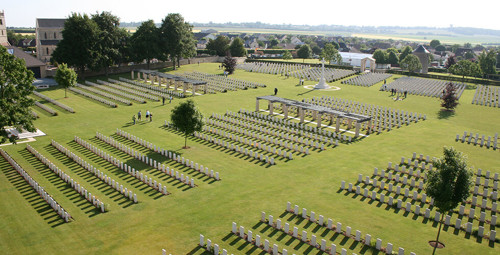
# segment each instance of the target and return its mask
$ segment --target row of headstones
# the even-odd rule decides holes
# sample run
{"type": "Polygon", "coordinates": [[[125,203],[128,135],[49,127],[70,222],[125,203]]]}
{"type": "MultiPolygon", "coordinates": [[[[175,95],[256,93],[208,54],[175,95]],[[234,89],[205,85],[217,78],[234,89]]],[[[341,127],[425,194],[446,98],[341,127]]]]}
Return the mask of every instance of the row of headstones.
{"type": "MultiPolygon", "coordinates": [[[[188,176],[184,177],[184,174],[179,175],[179,172],[174,170],[174,169],[164,165],[151,158],[136,151],[131,148],[124,145],[118,142],[112,138],[104,135],[96,131],[96,138],[107,143],[108,144],[120,150],[150,166],[166,174],[167,174],[181,182],[192,187],[195,187],[194,180],[192,177],[190,181],[188,176]]],[[[162,187],[165,189],[167,187],[162,187]]],[[[161,184],[160,185],[161,188],[161,184]]]]}
{"type": "MultiPolygon", "coordinates": [[[[267,163],[273,165],[275,164],[275,159],[274,157],[270,157],[262,153],[254,152],[253,151],[238,145],[224,141],[218,138],[215,138],[209,135],[200,133],[196,131],[195,130],[194,135],[194,136],[198,138],[217,145],[239,153],[256,159],[267,163]]],[[[293,156],[291,152],[289,152],[288,157],[289,159],[293,159],[293,156]]],[[[282,151],[283,155],[281,156],[285,157],[285,155],[286,151],[282,151]]]]}
{"type": "Polygon", "coordinates": [[[146,101],[144,98],[140,97],[134,95],[124,91],[120,88],[118,89],[112,88],[112,87],[108,85],[104,85],[86,81],[85,84],[94,88],[96,88],[102,91],[104,91],[114,94],[112,95],[117,95],[121,97],[128,98],[128,99],[136,101],[140,103],[146,103],[146,101]]]}
{"type": "Polygon", "coordinates": [[[480,138],[478,133],[475,134],[475,138],[472,132],[469,133],[471,134],[467,134],[467,131],[464,131],[464,133],[461,138],[459,134],[456,135],[456,141],[457,141],[461,140],[463,144],[468,136],[467,143],[471,144],[471,140],[475,146],[479,144],[482,147],[486,145],[487,148],[493,147],[493,149],[497,149],[498,147],[498,132],[497,134],[496,132],[494,137],[488,136],[488,138],[486,142],[485,139],[485,135],[482,135],[480,138]]]}
{"type": "MultiPolygon", "coordinates": [[[[400,176],[399,173],[404,174],[402,181],[406,182],[403,184],[406,184],[407,180],[404,180],[409,178],[405,176],[407,175],[409,176],[411,182],[412,178],[415,182],[419,179],[427,180],[427,172],[421,172],[421,169],[416,168],[415,167],[416,171],[410,166],[406,172],[406,166],[404,165],[400,168],[399,169],[399,165],[395,165],[394,169],[393,167],[392,169],[391,162],[389,162],[389,167],[385,170],[387,170],[387,177],[386,175],[386,171],[382,169],[379,174],[378,168],[376,168],[375,166],[373,175],[375,176],[379,176],[386,179],[393,180],[394,180],[392,171],[396,172],[395,173],[396,182],[402,182],[399,180],[400,176]]],[[[428,170],[432,170],[432,163],[429,168],[431,168],[428,170]]]]}
{"type": "MultiPolygon", "coordinates": [[[[252,112],[244,109],[240,109],[238,113],[234,113],[229,111],[226,112],[226,115],[242,119],[246,121],[255,123],[259,125],[267,126],[267,127],[281,130],[285,132],[283,136],[290,134],[289,139],[291,134],[295,135],[299,135],[307,138],[316,140],[321,141],[325,143],[329,142],[330,144],[334,144],[332,139],[340,139],[340,141],[348,142],[352,142],[352,137],[344,134],[333,132],[329,130],[325,129],[321,129],[300,123],[282,119],[274,117],[275,116],[266,115],[256,112],[252,112]]],[[[212,113],[212,117],[220,119],[223,119],[224,117],[213,114],[212,113]]],[[[339,144],[335,141],[336,146],[339,144]]]]}
{"type": "Polygon", "coordinates": [[[240,136],[212,127],[208,126],[204,126],[203,131],[221,136],[224,138],[227,138],[233,141],[245,144],[256,148],[265,151],[269,152],[276,155],[286,157],[287,154],[285,150],[283,150],[283,154],[281,148],[275,149],[277,148],[264,144],[263,142],[267,142],[276,144],[287,149],[294,150],[300,153],[309,154],[309,148],[301,146],[299,147],[296,143],[294,148],[292,143],[288,143],[286,140],[283,145],[283,141],[277,142],[277,140],[261,135],[251,132],[242,131],[245,135],[262,141],[262,142],[254,141],[245,137],[240,136]]]}
{"type": "Polygon", "coordinates": [[[95,207],[103,212],[105,211],[110,209],[102,202],[92,194],[80,184],[72,179],[71,177],[59,168],[30,145],[27,145],[27,150],[48,167],[52,171],[57,174],[59,178],[68,184],[77,192],[82,196],[95,207]]]}
{"type": "MultiPolygon", "coordinates": [[[[60,144],[53,140],[52,139],[51,145],[57,149],[78,164],[98,178],[109,186],[111,187],[130,200],[132,200],[136,203],[138,202],[137,195],[133,193],[131,189],[127,189],[128,193],[124,192],[126,188],[125,188],[116,181],[110,177],[109,177],[103,172],[99,170],[95,167],[78,156],[60,144]]],[[[104,207],[104,204],[100,205],[104,207]]]]}
{"type": "Polygon", "coordinates": [[[310,68],[310,65],[296,64],[271,63],[258,62],[254,62],[252,63],[245,63],[239,64],[237,65],[237,69],[242,69],[249,72],[266,73],[270,74],[287,73],[287,74],[292,73],[298,70],[306,69],[310,68]]]}
{"type": "Polygon", "coordinates": [[[137,90],[127,88],[124,86],[115,84],[100,80],[95,81],[100,84],[99,88],[105,88],[109,91],[111,92],[116,91],[129,96],[132,99],[142,103],[146,103],[145,99],[149,99],[155,101],[161,101],[158,97],[151,95],[147,93],[141,92],[137,90]]]}
{"type": "Polygon", "coordinates": [[[155,87],[153,88],[158,88],[158,90],[155,90],[142,87],[134,85],[130,83],[122,81],[116,80],[109,78],[108,77],[108,81],[118,85],[124,87],[128,88],[134,91],[141,91],[147,94],[158,97],[163,97],[167,98],[171,96],[172,95],[162,92],[161,91],[159,87],[155,87]]]}
{"type": "MultiPolygon", "coordinates": [[[[482,186],[485,188],[493,187],[491,188],[494,190],[498,190],[498,173],[495,173],[495,177],[491,179],[489,178],[486,178],[479,174],[476,174],[476,177],[475,186],[482,186]],[[493,185],[491,187],[490,184],[490,179],[493,183],[493,185]],[[481,183],[481,178],[485,178],[484,179],[483,183],[481,183]]],[[[480,170],[482,169],[477,169],[480,170]]],[[[489,173],[488,176],[489,177],[489,173]]]]}
{"type": "MultiPolygon", "coordinates": [[[[384,174],[379,176],[383,178],[380,182],[380,188],[383,189],[385,188],[386,180],[389,185],[389,191],[393,192],[392,191],[393,184],[390,182],[392,181],[403,184],[404,186],[409,185],[410,187],[422,190],[424,189],[424,181],[418,181],[418,185],[416,180],[412,178],[411,176],[409,180],[408,177],[404,175],[395,174],[395,178],[392,178],[392,173],[389,172],[387,177],[386,178],[384,174]]],[[[378,181],[376,178],[370,178],[369,176],[365,176],[364,184],[368,185],[372,182],[373,186],[377,187],[379,186],[378,181]]],[[[358,178],[358,182],[356,183],[362,183],[363,181],[363,175],[359,173],[358,178]]],[[[398,186],[395,188],[399,189],[402,187],[398,186]]],[[[376,176],[375,174],[374,172],[374,176],[376,176]]]]}
{"type": "Polygon", "coordinates": [[[477,85],[474,96],[472,102],[472,104],[481,105],[487,106],[500,107],[500,88],[497,86],[491,86],[477,85]]]}
{"type": "Polygon", "coordinates": [[[192,73],[197,74],[205,75],[207,78],[214,80],[219,81],[229,81],[235,83],[242,84],[246,87],[250,87],[254,88],[261,87],[266,87],[266,85],[262,83],[244,80],[237,79],[229,77],[226,77],[215,74],[202,73],[200,72],[195,71],[192,73]]]}
{"type": "MultiPolygon", "coordinates": [[[[130,100],[123,98],[123,96],[122,95],[118,96],[112,93],[109,93],[100,89],[95,88],[97,87],[91,86],[87,86],[77,83],[76,85],[77,87],[91,92],[99,95],[113,100],[118,101],[127,105],[131,105],[133,104],[130,100]]],[[[89,83],[88,80],[87,83],[89,83]]]]}
{"type": "MultiPolygon", "coordinates": [[[[407,212],[412,213],[412,204],[409,202],[407,202],[405,207],[403,207],[403,203],[401,199],[397,199],[396,204],[392,196],[389,196],[389,200],[386,202],[384,194],[380,194],[380,198],[377,200],[377,192],[372,190],[371,195],[369,191],[366,187],[363,194],[361,194],[361,187],[356,185],[356,194],[362,195],[366,198],[370,199],[374,201],[378,201],[381,203],[385,203],[392,207],[396,206],[397,209],[402,209],[407,212]]],[[[423,216],[427,219],[431,219],[431,210],[427,207],[424,213],[421,213],[421,209],[424,209],[419,205],[415,205],[415,208],[413,212],[416,216],[423,216]]],[[[457,218],[454,227],[460,230],[464,230],[468,233],[472,233],[472,222],[467,222],[465,228],[462,225],[462,220],[457,218]]],[[[486,218],[486,212],[481,212],[479,220],[481,222],[489,223],[492,227],[496,225],[497,217],[496,215],[492,215],[489,221],[486,218]]],[[[475,209],[471,208],[469,212],[468,218],[472,220],[476,219],[475,213],[475,209]]],[[[441,218],[440,212],[436,211],[434,217],[434,221],[439,222],[441,218]]],[[[445,221],[445,225],[451,225],[450,221],[452,216],[446,214],[445,221]]],[[[479,225],[479,230],[482,230],[478,234],[479,237],[484,237],[484,227],[479,225]]],[[[496,231],[492,230],[490,233],[490,240],[495,240],[496,231]]],[[[352,193],[353,188],[350,182],[347,191],[352,193]]],[[[345,191],[345,181],[342,181],[341,185],[341,189],[345,191]]],[[[464,215],[464,208],[463,204],[460,208],[461,212],[461,215],[464,215]]],[[[421,197],[422,201],[426,201],[426,197],[425,194],[421,197]]],[[[430,204],[434,204],[432,198],[430,204]]],[[[413,200],[416,200],[415,194],[413,200]]]]}
{"type": "MultiPolygon", "coordinates": [[[[273,244],[271,250],[269,240],[265,239],[263,244],[261,243],[261,239],[260,235],[256,235],[255,239],[253,238],[253,234],[251,230],[248,230],[248,234],[245,234],[245,228],[242,226],[239,227],[239,233],[237,229],[237,225],[234,221],[232,224],[232,233],[238,236],[243,240],[263,250],[267,253],[272,253],[270,254],[276,255],[280,254],[278,250],[278,246],[277,244],[273,244]]],[[[284,248],[281,253],[282,254],[283,255],[287,255],[288,251],[284,248]]]]}
{"type": "MultiPolygon", "coordinates": [[[[309,217],[307,214],[307,209],[302,207],[302,214],[300,214],[299,208],[296,204],[292,210],[291,202],[287,202],[286,211],[307,220],[320,226],[325,227],[330,230],[335,230],[337,234],[341,234],[351,239],[351,227],[347,226],[345,232],[342,231],[342,223],[337,222],[335,227],[333,224],[333,220],[330,218],[328,218],[326,224],[323,215],[319,215],[317,220],[315,212],[311,211],[309,217]]],[[[382,240],[378,238],[376,240],[376,245],[374,248],[380,251],[384,251],[388,254],[392,254],[393,250],[393,246],[392,243],[388,243],[386,247],[382,247],[382,240]]],[[[364,244],[364,245],[371,246],[371,235],[367,234],[363,240],[361,237],[361,231],[356,230],[355,240],[364,244]]],[[[327,251],[326,245],[326,241],[323,239],[320,246],[322,251],[327,251]]],[[[330,254],[336,254],[336,244],[331,244],[330,254]]],[[[292,236],[298,239],[298,231],[297,227],[294,227],[292,236]]],[[[289,228],[289,224],[286,222],[284,229],[285,233],[290,234],[289,228]]],[[[302,230],[302,241],[307,240],[307,232],[302,230]]],[[[404,249],[399,246],[398,254],[404,254],[404,249]]],[[[312,246],[317,247],[316,238],[313,234],[314,238],[312,246]]],[[[261,221],[265,222],[265,214],[263,211],[261,221]]],[[[269,215],[269,223],[273,223],[273,219],[271,215],[269,215]]],[[[278,218],[279,222],[279,227],[281,227],[281,222],[278,218]]],[[[278,227],[278,220],[275,226],[278,227]]]]}
{"type": "Polygon", "coordinates": [[[56,105],[65,110],[72,113],[75,113],[75,111],[70,107],[61,103],[60,102],[53,99],[36,91],[33,91],[33,94],[55,105],[56,105]]]}
{"type": "MultiPolygon", "coordinates": [[[[206,119],[206,122],[212,125],[224,128],[229,129],[236,132],[246,134],[244,133],[249,133],[252,138],[256,136],[260,138],[261,136],[249,131],[244,130],[238,126],[257,131],[260,133],[264,133],[268,135],[276,136],[282,139],[284,139],[309,146],[324,150],[326,145],[323,143],[316,142],[302,137],[295,136],[287,132],[279,132],[266,127],[258,126],[254,124],[241,121],[236,119],[230,118],[225,116],[218,120],[217,121],[217,117],[213,118],[216,120],[210,119],[206,119]],[[233,125],[238,125],[234,127],[233,125]]],[[[335,145],[335,140],[332,138],[328,139],[325,137],[318,139],[317,134],[316,135],[316,139],[331,145],[335,145]]],[[[280,142],[276,141],[275,144],[280,142]]]]}
{"type": "MultiPolygon", "coordinates": [[[[147,185],[156,190],[164,195],[168,195],[167,188],[165,186],[140,172],[135,170],[135,169],[125,163],[105,152],[96,147],[80,138],[75,135],[74,141],[95,154],[100,157],[112,164],[121,170],[127,173],[147,185]]],[[[122,187],[121,184],[119,191],[123,194],[127,194],[127,189],[122,187]]],[[[115,185],[118,186],[118,184],[115,185]]]]}
{"type": "MultiPolygon", "coordinates": [[[[447,81],[431,79],[425,79],[413,77],[405,77],[407,76],[394,80],[382,89],[388,91],[391,89],[396,89],[399,91],[406,91],[410,94],[421,95],[431,97],[436,97],[440,98],[443,94],[443,92],[448,84],[451,82],[447,81]]],[[[452,83],[456,90],[455,94],[459,99],[466,87],[465,83],[458,83],[454,82],[456,83],[452,83]]]]}
{"type": "MultiPolygon", "coordinates": [[[[116,134],[149,149],[166,157],[171,160],[175,161],[190,168],[218,181],[221,180],[219,172],[214,172],[214,170],[209,170],[209,168],[204,166],[200,164],[180,156],[175,153],[162,148],[156,145],[139,138],[131,134],[117,128],[116,134]]],[[[164,172],[170,168],[163,165],[160,170],[164,172]]],[[[173,169],[169,172],[173,173],[173,169]]]]}
{"type": "Polygon", "coordinates": [[[210,93],[221,92],[229,90],[235,91],[240,89],[255,88],[265,86],[263,84],[240,80],[230,78],[221,76],[217,76],[194,72],[196,73],[190,73],[176,74],[178,75],[193,79],[200,80],[207,82],[207,89],[210,93]]]}
{"type": "Polygon", "coordinates": [[[43,110],[47,112],[53,116],[57,116],[58,114],[58,112],[53,109],[52,108],[37,101],[34,101],[34,104],[43,110]]]}
{"type": "Polygon", "coordinates": [[[184,98],[185,96],[183,92],[176,92],[178,91],[168,90],[168,89],[150,85],[121,77],[119,77],[119,80],[122,81],[141,87],[146,88],[152,90],[154,90],[169,94],[180,98],[184,98]]]}
{"type": "Polygon", "coordinates": [[[64,210],[62,206],[54,200],[52,196],[45,191],[42,186],[41,186],[13,159],[8,153],[1,149],[0,148],[0,153],[9,163],[25,180],[35,190],[53,209],[65,222],[69,222],[71,216],[68,212],[64,210]]]}
{"type": "Polygon", "coordinates": [[[220,255],[220,254],[224,255],[228,255],[228,253],[226,249],[221,249],[219,245],[214,243],[214,244],[211,243],[213,242],[209,239],[206,240],[206,244],[204,235],[200,234],[200,238],[199,245],[210,253],[211,253],[215,255],[220,255]]]}
{"type": "MultiPolygon", "coordinates": [[[[336,80],[344,78],[355,74],[355,71],[351,70],[339,69],[329,68],[325,68],[324,71],[324,77],[328,83],[329,82],[336,81],[336,80]]],[[[297,78],[305,79],[313,81],[318,81],[322,76],[322,72],[321,67],[312,67],[309,69],[295,71],[292,75],[297,78]]]]}
{"type": "Polygon", "coordinates": [[[133,94],[139,97],[159,102],[160,98],[149,91],[144,91],[140,89],[136,86],[128,84],[126,85],[122,85],[127,83],[125,83],[114,80],[113,81],[109,80],[107,81],[97,80],[98,83],[118,89],[123,91],[127,93],[133,94]],[[115,81],[117,82],[112,82],[115,81]]]}
{"type": "Polygon", "coordinates": [[[383,80],[390,78],[393,74],[379,73],[375,73],[369,72],[371,73],[364,73],[358,76],[342,81],[341,84],[347,84],[352,85],[369,87],[383,80]]]}
{"type": "Polygon", "coordinates": [[[110,106],[114,108],[118,107],[118,105],[117,104],[113,102],[103,98],[87,92],[81,90],[74,87],[69,87],[69,90],[76,93],[84,96],[91,99],[99,102],[110,106]]]}

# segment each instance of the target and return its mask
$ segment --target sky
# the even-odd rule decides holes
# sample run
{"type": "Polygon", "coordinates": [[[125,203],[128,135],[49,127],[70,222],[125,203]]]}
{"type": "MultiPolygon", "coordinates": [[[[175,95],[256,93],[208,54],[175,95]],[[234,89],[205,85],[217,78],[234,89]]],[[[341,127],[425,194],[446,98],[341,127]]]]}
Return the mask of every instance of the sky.
{"type": "Polygon", "coordinates": [[[92,14],[97,12],[108,11],[119,17],[122,22],[137,22],[152,19],[158,24],[169,13],[180,13],[188,22],[219,23],[234,22],[260,22],[273,24],[318,25],[322,24],[331,25],[381,26],[409,26],[448,27],[452,25],[456,27],[474,27],[500,30],[500,23],[498,19],[498,10],[500,10],[500,0],[479,0],[466,2],[454,0],[421,0],[417,1],[399,0],[332,0],[300,1],[296,0],[280,1],[196,0],[133,0],[86,0],[82,1],[66,0],[26,0],[24,1],[5,1],[0,6],[5,12],[6,23],[8,27],[36,27],[36,18],[66,18],[73,12],[92,14]]]}

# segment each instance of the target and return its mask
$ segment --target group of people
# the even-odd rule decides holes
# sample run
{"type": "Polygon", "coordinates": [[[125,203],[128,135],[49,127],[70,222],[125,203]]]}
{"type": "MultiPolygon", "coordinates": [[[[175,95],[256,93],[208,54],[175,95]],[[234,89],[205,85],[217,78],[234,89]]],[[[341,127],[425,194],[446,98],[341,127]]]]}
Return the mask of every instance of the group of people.
{"type": "MultiPolygon", "coordinates": [[[[170,94],[168,97],[169,101],[169,105],[170,104],[172,100],[172,96],[170,94]]],[[[165,104],[165,102],[166,98],[164,97],[162,97],[162,102],[164,106],[165,104]]]]}
{"type": "MultiPolygon", "coordinates": [[[[137,114],[137,119],[135,115],[133,115],[132,120],[134,125],[136,124],[136,120],[138,121],[142,121],[142,113],[140,110],[137,114]]],[[[153,116],[151,112],[148,109],[146,112],[145,119],[146,121],[149,117],[149,121],[152,122],[152,116],[153,116]]]]}
{"type": "Polygon", "coordinates": [[[402,97],[407,98],[407,91],[405,90],[406,91],[401,91],[397,89],[393,88],[391,90],[391,96],[397,96],[396,100],[399,100],[401,96],[402,97]]]}

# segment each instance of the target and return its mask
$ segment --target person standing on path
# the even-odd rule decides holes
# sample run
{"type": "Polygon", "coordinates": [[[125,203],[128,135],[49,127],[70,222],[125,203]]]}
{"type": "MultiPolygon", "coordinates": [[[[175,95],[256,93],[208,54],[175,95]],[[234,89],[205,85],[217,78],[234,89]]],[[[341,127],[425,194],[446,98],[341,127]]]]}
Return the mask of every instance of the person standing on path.
{"type": "Polygon", "coordinates": [[[274,88],[274,94],[276,97],[278,90],[277,88],[274,88]]]}
{"type": "Polygon", "coordinates": [[[142,118],[141,114],[142,116],[141,111],[139,111],[137,115],[138,115],[138,121],[141,121],[141,116],[142,118]]]}

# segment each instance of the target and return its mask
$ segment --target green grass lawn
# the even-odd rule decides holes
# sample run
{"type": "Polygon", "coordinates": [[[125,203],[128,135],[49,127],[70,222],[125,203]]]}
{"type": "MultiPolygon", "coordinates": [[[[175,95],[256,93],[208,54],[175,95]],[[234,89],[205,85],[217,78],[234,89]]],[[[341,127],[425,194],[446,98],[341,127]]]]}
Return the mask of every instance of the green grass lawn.
{"type": "MultiPolygon", "coordinates": [[[[135,103],[131,107],[120,103],[115,109],[68,91],[68,98],[64,98],[64,89],[43,90],[42,93],[73,108],[77,113],[70,113],[47,102],[43,102],[56,110],[59,116],[52,116],[39,108],[33,107],[40,117],[34,124],[48,135],[38,138],[31,145],[99,198],[110,205],[110,212],[100,213],[26,150],[26,143],[2,147],[73,216],[74,221],[63,223],[53,211],[4,159],[0,157],[0,249],[2,254],[160,254],[162,249],[172,254],[201,254],[205,251],[197,246],[200,233],[232,254],[260,254],[261,250],[230,233],[233,221],[272,243],[287,249],[289,254],[318,254],[322,252],[260,223],[261,210],[308,233],[308,237],[314,232],[318,237],[318,244],[324,237],[329,248],[332,242],[348,250],[348,254],[369,254],[373,253],[350,239],[345,240],[327,229],[308,222],[285,212],[287,201],[298,205],[343,225],[362,232],[362,237],[369,232],[373,241],[380,238],[384,247],[390,242],[396,248],[403,247],[407,253],[428,254],[433,250],[426,242],[435,238],[437,226],[421,217],[416,218],[339,191],[341,181],[356,183],[358,174],[371,175],[374,167],[385,168],[388,162],[399,162],[401,156],[410,157],[415,152],[437,157],[441,155],[443,146],[453,146],[467,155],[469,166],[500,173],[500,151],[455,141],[455,135],[468,131],[492,136],[500,130],[500,109],[471,104],[475,86],[469,86],[463,94],[456,112],[450,115],[440,113],[439,99],[410,95],[404,101],[395,101],[386,93],[377,91],[382,83],[367,88],[342,84],[338,81],[330,84],[342,88],[336,91],[311,91],[297,85],[298,79],[274,75],[254,73],[237,70],[233,78],[265,83],[268,87],[193,97],[203,115],[243,109],[255,110],[255,97],[272,94],[275,87],[279,89],[278,96],[300,100],[317,96],[331,96],[408,111],[426,114],[427,120],[377,134],[348,145],[344,144],[286,162],[282,161],[269,167],[195,138],[188,138],[189,149],[182,149],[184,138],[176,133],[162,127],[164,120],[168,120],[172,107],[187,99],[175,99],[164,106],[159,102],[135,103]],[[77,135],[166,185],[171,195],[163,196],[72,141],[77,135]],[[214,181],[143,147],[119,137],[113,133],[118,128],[200,163],[221,174],[222,181],[214,181]],[[197,187],[191,188],[95,138],[96,130],[125,144],[194,178],[197,187]],[[140,203],[133,204],[51,146],[53,139],[137,193],[140,203]],[[132,126],[131,117],[140,110],[153,112],[153,122],[144,121],[132,126]]],[[[488,241],[466,236],[464,232],[454,233],[451,228],[442,231],[440,240],[447,245],[437,254],[500,254],[500,244],[489,245],[488,241]]],[[[216,63],[184,66],[174,72],[196,71],[223,74],[216,63]]],[[[394,75],[387,83],[400,76],[394,75]]],[[[305,85],[315,84],[307,80],[305,85]]]]}

